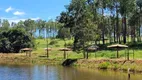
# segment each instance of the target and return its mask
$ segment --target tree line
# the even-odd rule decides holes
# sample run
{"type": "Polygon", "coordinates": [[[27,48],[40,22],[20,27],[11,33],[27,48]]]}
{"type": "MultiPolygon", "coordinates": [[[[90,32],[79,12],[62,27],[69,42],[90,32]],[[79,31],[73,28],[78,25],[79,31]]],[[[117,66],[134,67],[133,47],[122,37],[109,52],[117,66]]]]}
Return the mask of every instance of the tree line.
{"type": "Polygon", "coordinates": [[[142,11],[142,0],[71,0],[70,4],[65,6],[66,10],[66,11],[61,12],[60,16],[57,17],[57,21],[63,24],[63,27],[68,29],[69,27],[71,35],[74,39],[74,43],[73,44],[74,50],[83,50],[84,56],[85,58],[85,50],[86,46],[94,44],[96,45],[102,43],[103,45],[107,44],[108,43],[110,44],[115,43],[120,43],[125,44],[129,42],[131,43],[140,42],[141,42],[141,33],[142,11]],[[106,40],[108,41],[110,41],[106,43],[106,40]]]}
{"type": "Polygon", "coordinates": [[[60,16],[58,16],[57,20],[61,23],[62,23],[65,28],[70,28],[71,35],[74,37],[74,46],[78,47],[77,46],[77,44],[83,44],[82,46],[86,44],[91,41],[96,42],[94,43],[99,43],[100,41],[101,40],[103,44],[107,44],[105,42],[105,40],[109,40],[109,43],[124,43],[124,44],[128,42],[140,42],[141,40],[141,26],[142,18],[141,20],[142,6],[142,0],[72,0],[70,4],[66,6],[66,11],[61,12],[60,16]]]}
{"type": "Polygon", "coordinates": [[[4,19],[5,20],[0,20],[0,54],[1,52],[4,53],[16,53],[21,52],[19,51],[23,48],[36,48],[36,46],[35,39],[37,38],[41,38],[43,39],[44,37],[48,38],[50,37],[55,38],[57,34],[58,30],[61,25],[61,24],[55,21],[49,20],[50,21],[45,21],[40,19],[35,21],[35,20],[28,19],[24,21],[20,21],[17,23],[11,22],[13,23],[9,23],[9,21],[4,19]],[[38,35],[34,33],[38,33],[40,35],[38,35]]]}
{"type": "Polygon", "coordinates": [[[51,34],[47,36],[47,37],[50,36],[55,38],[59,29],[61,26],[61,24],[56,21],[51,20],[47,21],[41,19],[37,20],[34,20],[28,19],[24,21],[20,21],[17,23],[11,22],[13,23],[9,23],[9,21],[5,19],[3,20],[0,19],[0,31],[9,30],[7,29],[14,28],[23,28],[24,29],[34,37],[42,38],[46,37],[43,35],[45,35],[45,30],[47,34],[48,33],[49,33],[51,34]],[[38,33],[38,35],[36,34],[35,36],[35,33],[38,33]]]}

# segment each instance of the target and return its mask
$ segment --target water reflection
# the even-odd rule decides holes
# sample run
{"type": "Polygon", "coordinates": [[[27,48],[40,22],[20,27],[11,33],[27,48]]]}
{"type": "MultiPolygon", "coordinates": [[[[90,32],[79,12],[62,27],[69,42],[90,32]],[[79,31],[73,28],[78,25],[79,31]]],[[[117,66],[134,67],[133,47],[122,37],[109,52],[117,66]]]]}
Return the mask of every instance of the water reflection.
{"type": "Polygon", "coordinates": [[[142,76],[139,74],[133,75],[135,74],[131,74],[131,77],[130,74],[128,74],[121,72],[114,72],[98,70],[89,69],[81,68],[64,67],[60,66],[54,66],[38,65],[33,65],[35,66],[27,65],[1,65],[0,68],[0,80],[141,80],[142,76]]]}

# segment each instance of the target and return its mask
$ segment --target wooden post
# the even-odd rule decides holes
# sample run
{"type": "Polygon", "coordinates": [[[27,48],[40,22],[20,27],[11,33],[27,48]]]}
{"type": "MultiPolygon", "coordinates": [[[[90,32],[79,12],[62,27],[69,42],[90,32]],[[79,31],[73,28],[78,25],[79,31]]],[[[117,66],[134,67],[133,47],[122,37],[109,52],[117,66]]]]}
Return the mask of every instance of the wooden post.
{"type": "Polygon", "coordinates": [[[96,51],[95,53],[95,59],[96,57],[96,51]]]}
{"type": "Polygon", "coordinates": [[[64,49],[64,59],[66,59],[66,51],[64,49]]]}
{"type": "Polygon", "coordinates": [[[128,72],[128,80],[130,80],[130,74],[128,72]]]}
{"type": "Polygon", "coordinates": [[[126,52],[126,48],[125,50],[125,61],[126,59],[127,55],[126,52]]]}
{"type": "Polygon", "coordinates": [[[25,51],[26,53],[26,57],[28,53],[27,52],[27,51],[25,51]]]}
{"type": "Polygon", "coordinates": [[[128,80],[130,80],[130,75],[131,77],[130,72],[130,68],[128,68],[128,73],[127,71],[128,75],[128,80]]]}
{"type": "Polygon", "coordinates": [[[119,58],[119,52],[117,47],[117,58],[119,58]]]}
{"type": "Polygon", "coordinates": [[[30,51],[27,51],[28,55],[29,58],[30,56],[30,51]]]}
{"type": "Polygon", "coordinates": [[[87,53],[86,59],[88,59],[88,50],[87,53]]]}
{"type": "Polygon", "coordinates": [[[49,52],[48,47],[46,53],[47,51],[47,59],[49,56],[49,52]]]}
{"type": "Polygon", "coordinates": [[[29,51],[29,57],[31,57],[31,51],[29,51]]]}
{"type": "Polygon", "coordinates": [[[68,53],[66,53],[66,57],[68,60],[68,53]]]}
{"type": "Polygon", "coordinates": [[[129,60],[129,50],[128,48],[127,56],[127,60],[129,60]]]}
{"type": "Polygon", "coordinates": [[[49,53],[48,46],[48,37],[47,40],[47,49],[46,54],[47,52],[47,59],[49,57],[49,53]]]}
{"type": "Polygon", "coordinates": [[[134,58],[134,48],[133,50],[133,60],[134,58]]]}

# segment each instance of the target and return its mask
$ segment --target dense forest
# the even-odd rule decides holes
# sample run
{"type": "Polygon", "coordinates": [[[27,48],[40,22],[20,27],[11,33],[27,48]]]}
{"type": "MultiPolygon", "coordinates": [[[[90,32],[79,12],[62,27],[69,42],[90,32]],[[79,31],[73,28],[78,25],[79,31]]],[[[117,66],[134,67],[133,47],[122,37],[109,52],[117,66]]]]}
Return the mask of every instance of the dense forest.
{"type": "MultiPolygon", "coordinates": [[[[13,23],[9,23],[8,20],[0,20],[0,32],[1,34],[5,31],[11,30],[12,28],[17,29],[21,28],[25,30],[31,37],[36,38],[52,37],[53,38],[61,38],[65,40],[66,38],[75,40],[74,41],[73,45],[74,49],[82,48],[84,49],[87,45],[94,44],[104,44],[102,45],[109,43],[123,43],[121,44],[140,42],[142,41],[141,36],[141,32],[142,14],[142,0],[71,0],[70,4],[69,5],[65,5],[66,11],[60,12],[62,13],[58,16],[57,16],[56,20],[51,20],[47,21],[43,20],[40,19],[35,21],[30,19],[16,23],[12,22],[13,23]],[[36,34],[34,33],[38,31],[39,36],[35,35],[36,34]]],[[[2,37],[0,34],[0,41],[2,41],[2,37]]],[[[2,42],[1,42],[0,43],[1,46],[2,42]]]]}

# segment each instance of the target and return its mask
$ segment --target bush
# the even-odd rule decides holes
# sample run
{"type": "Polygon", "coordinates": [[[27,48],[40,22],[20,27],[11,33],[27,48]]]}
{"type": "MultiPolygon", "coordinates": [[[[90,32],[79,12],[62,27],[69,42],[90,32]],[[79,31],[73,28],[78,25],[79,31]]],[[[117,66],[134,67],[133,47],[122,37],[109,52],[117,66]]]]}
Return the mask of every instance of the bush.
{"type": "Polygon", "coordinates": [[[116,70],[119,68],[118,64],[113,64],[113,69],[116,70]]]}
{"type": "Polygon", "coordinates": [[[107,69],[110,63],[108,62],[104,62],[100,64],[99,64],[98,68],[101,69],[107,69]]]}
{"type": "Polygon", "coordinates": [[[38,36],[37,39],[44,39],[44,37],[40,36],[38,36]]]}
{"type": "Polygon", "coordinates": [[[53,45],[59,43],[55,40],[52,40],[49,44],[49,45],[53,45]]]}
{"type": "Polygon", "coordinates": [[[55,47],[60,47],[60,45],[55,45],[55,47]]]}
{"type": "Polygon", "coordinates": [[[137,42],[133,43],[127,43],[127,45],[131,48],[142,49],[142,43],[140,42],[135,43],[137,42]]]}
{"type": "Polygon", "coordinates": [[[17,53],[21,50],[20,49],[27,47],[34,47],[34,42],[31,36],[29,36],[31,35],[27,33],[24,29],[18,28],[14,28],[7,31],[4,31],[0,33],[0,52],[5,53],[17,53]]]}
{"type": "Polygon", "coordinates": [[[70,42],[65,45],[68,47],[72,47],[74,45],[72,44],[74,43],[70,42]]]}

